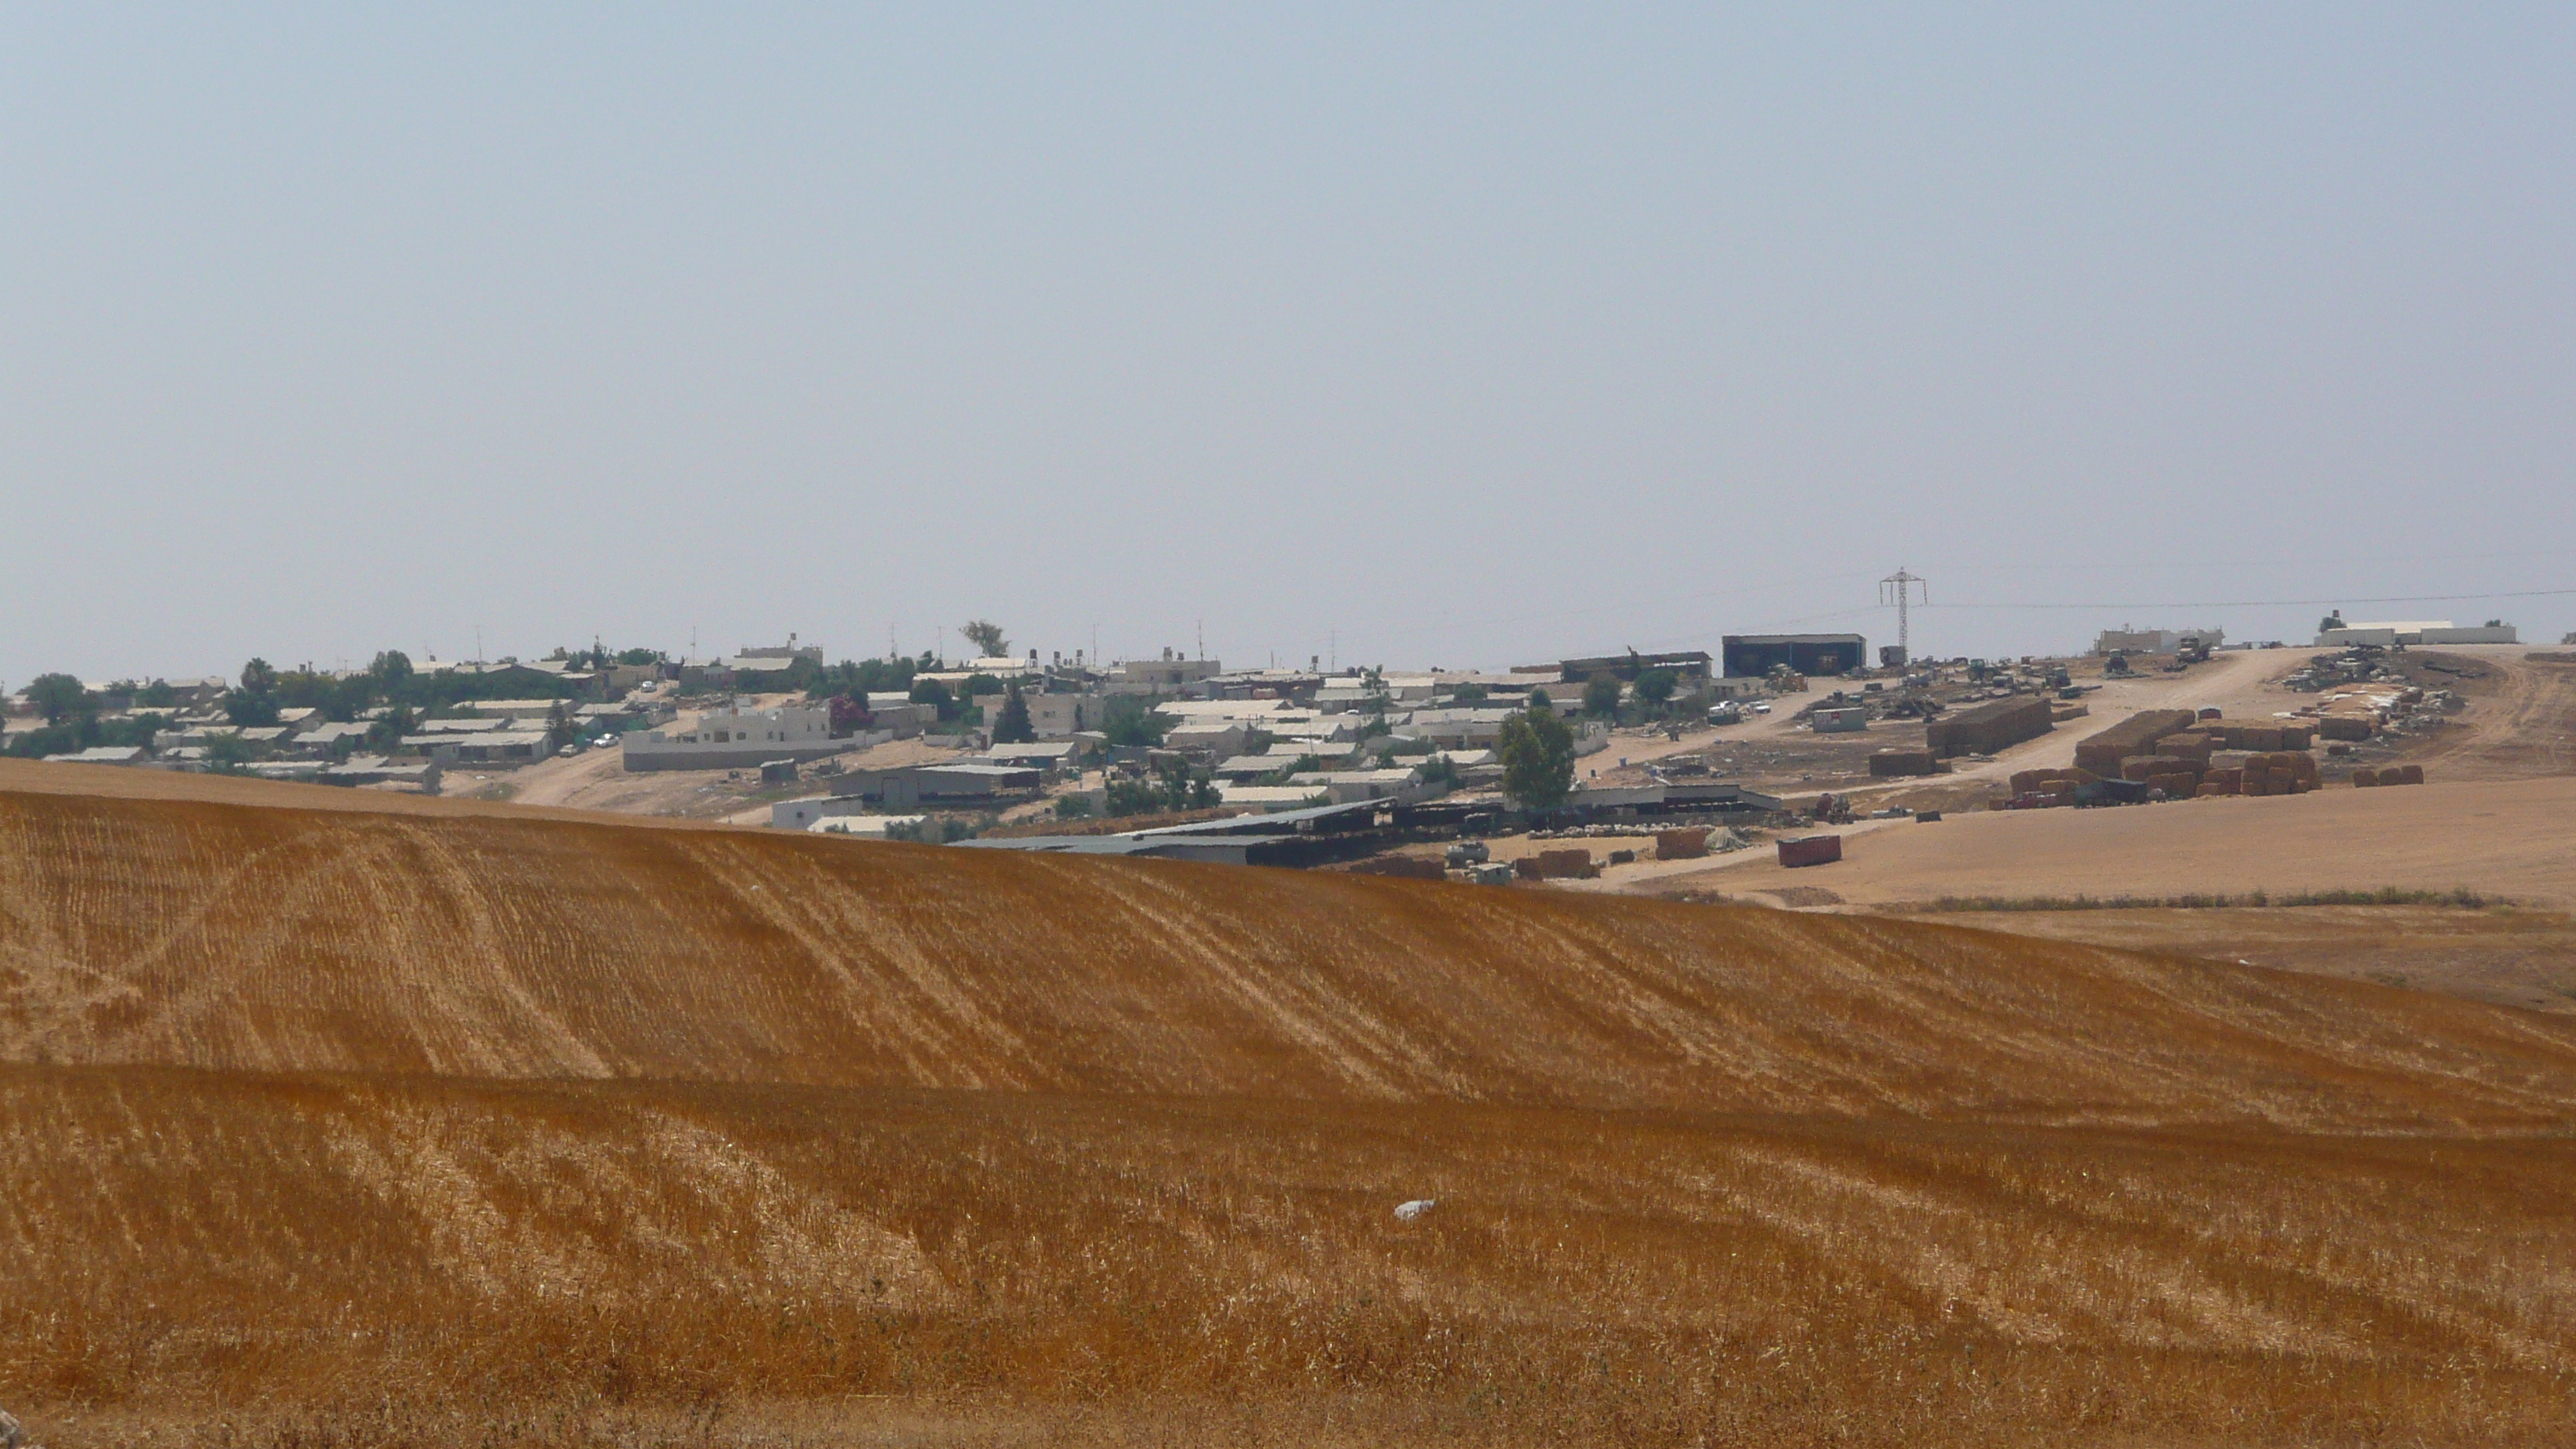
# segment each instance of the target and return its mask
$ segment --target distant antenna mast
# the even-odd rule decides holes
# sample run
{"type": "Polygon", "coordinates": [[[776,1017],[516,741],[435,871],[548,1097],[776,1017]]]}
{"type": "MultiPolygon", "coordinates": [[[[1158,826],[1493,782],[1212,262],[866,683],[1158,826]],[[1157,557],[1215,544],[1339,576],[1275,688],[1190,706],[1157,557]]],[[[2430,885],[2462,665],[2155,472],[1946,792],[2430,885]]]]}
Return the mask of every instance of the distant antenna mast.
{"type": "Polygon", "coordinates": [[[1880,581],[1880,603],[1883,608],[1891,604],[1897,609],[1899,630],[1899,650],[1905,661],[1911,663],[1909,608],[1919,591],[1922,596],[1919,601],[1928,604],[1928,582],[1901,566],[1896,573],[1880,581]]]}
{"type": "Polygon", "coordinates": [[[1202,616],[1197,622],[1197,649],[1196,658],[1203,661],[1206,657],[1204,642],[1204,621],[1202,616]]]}

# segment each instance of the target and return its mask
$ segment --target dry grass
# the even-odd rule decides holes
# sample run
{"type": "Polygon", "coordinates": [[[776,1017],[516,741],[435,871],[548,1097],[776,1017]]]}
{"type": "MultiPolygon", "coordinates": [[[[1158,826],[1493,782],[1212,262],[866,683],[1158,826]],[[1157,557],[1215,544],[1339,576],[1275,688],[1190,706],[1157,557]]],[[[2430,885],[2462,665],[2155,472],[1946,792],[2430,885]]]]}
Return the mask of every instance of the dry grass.
{"type": "Polygon", "coordinates": [[[148,1069],[15,1068],[0,1074],[11,1155],[37,1184],[0,1212],[12,1273],[0,1373],[52,1405],[105,1405],[109,1422],[183,1419],[216,1403],[283,1428],[389,1411],[426,1434],[447,1413],[520,1425],[524,1443],[564,1438],[553,1414],[645,1425],[721,1403],[745,1434],[770,1421],[764,1400],[833,1406],[851,1429],[894,1411],[1004,1431],[1105,1414],[1175,1428],[1246,1407],[1340,1404],[1358,1438],[1414,1413],[1423,1439],[1975,1443],[2135,1435],[2300,1441],[2550,1442],[2576,1381],[2576,1145],[2563,1138],[2440,1139],[1751,1119],[1470,1107],[1167,1101],[805,1088],[268,1078],[148,1069]],[[1418,1195],[1440,1205],[1411,1225],[1388,1209],[1418,1195]]]}
{"type": "Polygon", "coordinates": [[[1593,1444],[2559,1444],[2576,1399],[2576,1022],[2395,990],[1921,924],[1263,871],[1005,856],[716,832],[0,794],[1,1399],[52,1444],[1593,1444]],[[1415,1196],[1440,1205],[1407,1225],[1389,1210],[1415,1196]]]}
{"type": "Polygon", "coordinates": [[[865,1086],[1677,1108],[1698,1111],[1966,1114],[2040,1121],[2253,1121],[2341,1128],[2556,1124],[2576,1110],[2576,1024],[2401,992],[1903,922],[1303,873],[472,817],[446,819],[0,794],[0,1060],[537,1077],[721,1079],[865,1086]]]}

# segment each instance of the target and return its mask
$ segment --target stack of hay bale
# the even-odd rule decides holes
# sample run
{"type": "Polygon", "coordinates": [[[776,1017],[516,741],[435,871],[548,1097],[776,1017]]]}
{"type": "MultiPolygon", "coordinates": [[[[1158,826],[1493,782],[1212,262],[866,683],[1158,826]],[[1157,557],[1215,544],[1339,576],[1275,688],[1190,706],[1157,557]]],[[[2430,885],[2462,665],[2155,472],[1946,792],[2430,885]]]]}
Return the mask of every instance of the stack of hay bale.
{"type": "Polygon", "coordinates": [[[2167,736],[2192,728],[2198,718],[2191,710],[2154,710],[2141,712],[2078,743],[2075,766],[2104,778],[2123,778],[2123,762],[2130,758],[2155,754],[2155,746],[2167,736]]]}
{"type": "Polygon", "coordinates": [[[1883,749],[1873,753],[1869,761],[1869,774],[1874,777],[1899,777],[1928,776],[1940,772],[1941,768],[1929,750],[1883,749]]]}
{"type": "Polygon", "coordinates": [[[1710,832],[1708,827],[1698,826],[1659,831],[1656,835],[1655,858],[1659,860],[1673,860],[1702,858],[1709,854],[1707,842],[1710,832]]]}
{"type": "Polygon", "coordinates": [[[1926,749],[1934,759],[1945,759],[1964,754],[1994,754],[2018,743],[2050,733],[2055,717],[2049,701],[2039,696],[2027,696],[1980,704],[1926,724],[1926,749]]]}
{"type": "Polygon", "coordinates": [[[2072,806],[2078,786],[2098,781],[2101,777],[2086,769],[2054,769],[2042,768],[2015,772],[2007,780],[2015,798],[2035,807],[2072,806]]]}
{"type": "Polygon", "coordinates": [[[2318,787],[2318,776],[2314,757],[2303,751],[2274,751],[2270,752],[2250,752],[2240,769],[2238,794],[2249,796],[2274,796],[2306,793],[2318,787]]]}
{"type": "Polygon", "coordinates": [[[2357,787],[2419,785],[2424,783],[2424,773],[2421,765],[2390,766],[2375,770],[2367,768],[2356,769],[2352,775],[2352,784],[2357,787]]]}

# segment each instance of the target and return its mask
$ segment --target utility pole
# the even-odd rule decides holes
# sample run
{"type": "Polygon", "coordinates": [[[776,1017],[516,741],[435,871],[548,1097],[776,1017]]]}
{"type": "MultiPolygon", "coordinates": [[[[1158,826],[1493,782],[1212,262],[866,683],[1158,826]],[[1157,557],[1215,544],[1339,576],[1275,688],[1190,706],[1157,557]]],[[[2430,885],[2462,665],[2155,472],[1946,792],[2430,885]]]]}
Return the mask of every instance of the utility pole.
{"type": "Polygon", "coordinates": [[[1904,662],[1911,663],[1909,606],[1918,601],[1915,596],[1919,590],[1922,596],[1919,602],[1928,603],[1928,582],[1920,576],[1914,576],[1901,565],[1896,573],[1880,581],[1880,603],[1882,607],[1892,604],[1897,609],[1899,632],[1899,651],[1904,662]]]}

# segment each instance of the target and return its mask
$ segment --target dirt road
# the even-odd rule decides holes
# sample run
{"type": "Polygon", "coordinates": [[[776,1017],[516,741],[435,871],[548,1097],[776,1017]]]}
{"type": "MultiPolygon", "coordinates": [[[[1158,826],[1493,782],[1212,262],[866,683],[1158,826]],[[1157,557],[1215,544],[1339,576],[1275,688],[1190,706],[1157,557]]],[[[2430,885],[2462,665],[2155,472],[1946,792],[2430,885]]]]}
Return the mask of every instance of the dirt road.
{"type": "Polygon", "coordinates": [[[2448,650],[2494,671],[2494,677],[2465,682],[2460,689],[2471,703],[2455,723],[2420,749],[2407,752],[2402,758],[2425,765],[2427,774],[2444,781],[2526,779],[2576,774],[2576,650],[2498,647],[2448,650]]]}

